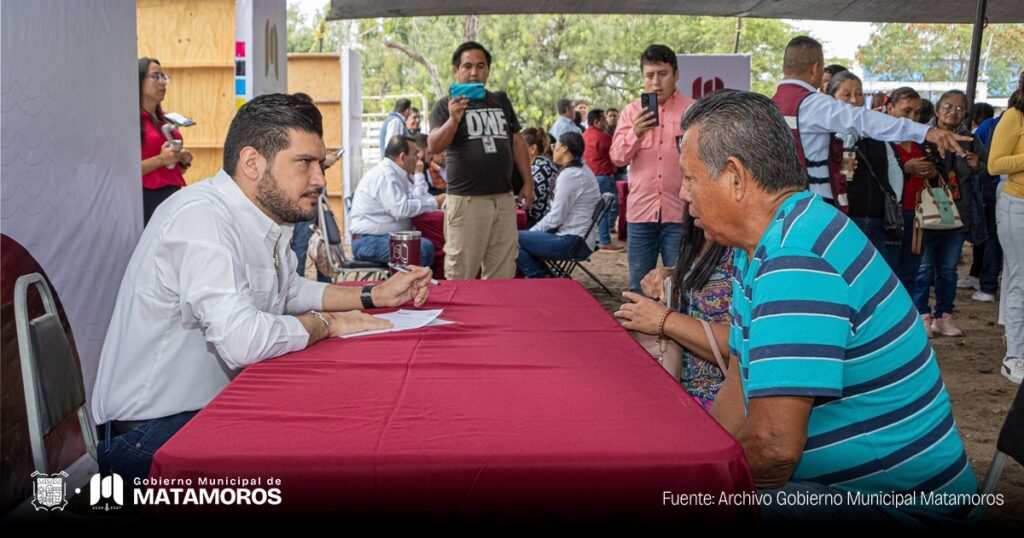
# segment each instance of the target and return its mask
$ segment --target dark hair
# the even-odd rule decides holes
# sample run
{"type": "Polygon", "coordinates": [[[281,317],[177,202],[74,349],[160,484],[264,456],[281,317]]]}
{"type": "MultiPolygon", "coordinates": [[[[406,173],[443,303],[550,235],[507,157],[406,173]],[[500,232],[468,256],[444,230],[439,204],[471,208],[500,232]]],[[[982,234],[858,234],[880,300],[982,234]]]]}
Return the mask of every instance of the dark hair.
{"type": "Polygon", "coordinates": [[[994,117],[995,113],[993,106],[985,102],[978,102],[973,105],[971,117],[972,123],[979,124],[985,120],[994,117]]]}
{"type": "Polygon", "coordinates": [[[1008,108],[1014,108],[1023,114],[1024,114],[1024,71],[1022,71],[1019,79],[1017,88],[1013,93],[1008,101],[1008,108]]]}
{"type": "Polygon", "coordinates": [[[310,103],[314,103],[314,101],[311,96],[306,93],[302,92],[296,92],[292,94],[292,95],[297,98],[307,101],[310,103]]]}
{"type": "Polygon", "coordinates": [[[884,105],[895,107],[901,100],[910,99],[920,99],[921,97],[917,91],[910,87],[904,86],[892,90],[884,100],[884,105]]]}
{"type": "Polygon", "coordinates": [[[700,99],[689,108],[682,120],[683,131],[700,126],[700,137],[697,141],[699,159],[706,166],[711,177],[718,178],[729,157],[734,157],[750,170],[761,188],[770,193],[797,186],[804,187],[806,183],[791,131],[777,106],[769,98],[756,93],[733,90],[721,90],[700,99]]]}
{"type": "Polygon", "coordinates": [[[601,109],[593,109],[588,112],[587,119],[587,124],[592,125],[598,121],[603,120],[605,115],[605,111],[601,109]]]}
{"type": "Polygon", "coordinates": [[[224,144],[224,170],[233,177],[236,169],[240,153],[243,148],[249,146],[257,150],[267,161],[272,161],[278,152],[289,147],[291,143],[289,130],[295,130],[323,136],[322,117],[318,109],[310,102],[296,96],[278,93],[260,95],[247,102],[239,109],[231,123],[224,144]]]}
{"type": "Polygon", "coordinates": [[[935,107],[931,100],[923,98],[922,101],[922,105],[921,115],[919,119],[919,123],[924,124],[928,124],[934,118],[935,114],[935,107]]]}
{"type": "Polygon", "coordinates": [[[872,95],[870,106],[873,110],[877,107],[884,107],[887,103],[887,96],[885,92],[881,91],[875,91],[872,95]]]}
{"type": "Polygon", "coordinates": [[[842,84],[850,80],[854,80],[861,83],[861,79],[851,72],[847,70],[843,70],[833,75],[827,88],[827,93],[833,97],[842,84]]]}
{"type": "Polygon", "coordinates": [[[491,54],[480,44],[474,41],[467,41],[460,45],[453,54],[452,59],[452,66],[457,68],[460,64],[462,54],[467,51],[472,50],[481,50],[485,57],[488,68],[491,64],[492,60],[491,54]]]}
{"type": "Polygon", "coordinates": [[[406,135],[394,135],[389,140],[383,155],[387,158],[392,159],[402,154],[409,154],[409,149],[408,144],[410,143],[416,144],[416,140],[414,137],[406,135]]]}
{"type": "Polygon", "coordinates": [[[618,113],[619,111],[618,109],[613,107],[610,107],[606,109],[606,113],[614,111],[614,112],[618,113]]]}
{"type": "Polygon", "coordinates": [[[712,273],[729,250],[729,247],[712,242],[710,248],[701,256],[706,240],[703,229],[694,224],[694,218],[689,213],[684,211],[682,229],[682,239],[676,265],[672,275],[673,282],[676,283],[674,294],[675,302],[683,308],[689,307],[686,291],[694,292],[704,287],[710,279],[712,273]]]}
{"type": "Polygon", "coordinates": [[[539,155],[545,154],[548,144],[549,136],[546,132],[539,128],[531,127],[522,130],[521,132],[528,147],[536,147],[539,155]]]}
{"type": "Polygon", "coordinates": [[[403,99],[398,99],[395,103],[393,111],[400,113],[404,113],[411,108],[411,100],[405,98],[401,98],[403,99]]]}
{"type": "Polygon", "coordinates": [[[672,49],[667,46],[659,44],[652,44],[645,49],[640,56],[640,61],[641,69],[645,64],[666,63],[670,65],[674,72],[678,71],[678,61],[676,55],[672,49]]]}
{"type": "Polygon", "coordinates": [[[572,102],[568,99],[563,98],[558,100],[556,104],[556,112],[561,115],[572,110],[573,109],[572,102]]]}
{"type": "Polygon", "coordinates": [[[417,146],[422,149],[428,147],[428,135],[424,133],[419,133],[414,135],[414,139],[417,146]]]}
{"type": "MultiPolygon", "coordinates": [[[[139,80],[139,106],[142,110],[142,103],[143,85],[147,77],[150,64],[155,63],[161,65],[158,59],[146,57],[138,58],[139,80]]],[[[164,111],[158,102],[155,112],[155,116],[147,114],[152,124],[159,130],[165,121],[164,116],[164,111]]],[[[143,143],[145,139],[145,125],[140,122],[140,139],[143,143]]]]}
{"type": "Polygon", "coordinates": [[[581,134],[576,132],[571,131],[562,134],[558,139],[558,143],[565,147],[573,156],[573,161],[565,165],[567,167],[578,167],[582,166],[582,158],[585,148],[585,144],[581,134]]]}
{"type": "Polygon", "coordinates": [[[846,67],[839,64],[831,64],[823,68],[824,72],[828,73],[833,76],[841,72],[849,71],[846,67]]]}
{"type": "Polygon", "coordinates": [[[807,36],[797,36],[790,40],[786,47],[783,62],[783,71],[786,73],[805,73],[809,71],[813,64],[818,62],[822,54],[822,45],[816,40],[807,36]]]}
{"type": "Polygon", "coordinates": [[[411,107],[411,109],[412,113],[416,113],[416,114],[420,113],[420,111],[419,109],[415,107],[411,107]]]}

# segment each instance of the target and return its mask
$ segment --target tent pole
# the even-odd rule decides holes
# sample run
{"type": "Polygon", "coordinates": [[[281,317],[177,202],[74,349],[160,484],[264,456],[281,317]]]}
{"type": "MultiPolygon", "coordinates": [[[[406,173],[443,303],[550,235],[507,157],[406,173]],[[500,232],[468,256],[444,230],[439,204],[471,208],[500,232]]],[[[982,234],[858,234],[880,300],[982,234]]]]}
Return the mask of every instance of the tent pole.
{"type": "MultiPolygon", "coordinates": [[[[983,29],[985,21],[986,5],[986,0],[977,0],[977,6],[972,39],[971,54],[969,64],[969,71],[967,77],[967,92],[968,104],[973,107],[975,100],[981,49],[983,29]]],[[[970,114],[967,119],[970,120],[970,114]]]]}

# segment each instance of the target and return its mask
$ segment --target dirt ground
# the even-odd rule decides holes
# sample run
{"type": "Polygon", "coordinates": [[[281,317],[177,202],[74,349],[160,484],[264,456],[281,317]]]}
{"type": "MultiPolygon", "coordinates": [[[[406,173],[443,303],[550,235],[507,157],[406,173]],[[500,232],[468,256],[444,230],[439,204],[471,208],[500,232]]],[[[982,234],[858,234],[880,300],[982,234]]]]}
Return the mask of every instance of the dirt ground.
{"type": "MultiPolygon", "coordinates": [[[[965,335],[959,338],[938,337],[932,340],[953,406],[954,413],[973,469],[980,485],[984,480],[992,459],[998,434],[1018,387],[1000,374],[1001,360],[1005,351],[1002,327],[996,324],[998,303],[982,303],[971,300],[972,290],[959,290],[955,305],[959,324],[965,335]]],[[[574,275],[610,313],[622,303],[619,295],[629,285],[625,250],[618,252],[601,251],[594,254],[587,266],[617,295],[612,299],[582,272],[577,270],[574,275]]],[[[1004,528],[1024,528],[1024,468],[1010,458],[995,491],[1004,495],[1004,505],[987,508],[984,520],[986,525],[1004,528]]],[[[959,275],[967,275],[971,254],[969,246],[964,252],[959,269],[959,275]]]]}

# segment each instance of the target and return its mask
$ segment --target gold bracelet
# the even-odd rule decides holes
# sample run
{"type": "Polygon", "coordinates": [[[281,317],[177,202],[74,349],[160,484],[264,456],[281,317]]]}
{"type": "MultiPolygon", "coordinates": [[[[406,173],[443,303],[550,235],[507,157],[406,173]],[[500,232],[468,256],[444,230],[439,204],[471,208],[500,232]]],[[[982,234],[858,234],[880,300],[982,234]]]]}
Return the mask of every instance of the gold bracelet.
{"type": "Polygon", "coordinates": [[[666,335],[664,331],[664,327],[667,320],[673,311],[672,309],[666,309],[664,314],[660,321],[659,326],[658,333],[659,331],[658,341],[666,339],[666,335]]]}
{"type": "Polygon", "coordinates": [[[324,323],[326,329],[329,335],[330,331],[330,324],[327,319],[323,315],[323,314],[318,311],[314,310],[310,310],[308,313],[312,315],[324,323]]]}

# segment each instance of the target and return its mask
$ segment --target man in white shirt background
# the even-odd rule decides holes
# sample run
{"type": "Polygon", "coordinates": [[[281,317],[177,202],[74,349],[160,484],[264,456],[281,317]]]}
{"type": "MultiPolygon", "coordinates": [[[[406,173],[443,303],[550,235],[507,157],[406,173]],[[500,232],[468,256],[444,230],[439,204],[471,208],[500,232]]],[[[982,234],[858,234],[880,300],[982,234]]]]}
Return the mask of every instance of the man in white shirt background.
{"type": "Polygon", "coordinates": [[[342,287],[306,280],[295,273],[296,259],[289,246],[293,223],[310,219],[325,181],[321,165],[326,156],[320,113],[312,103],[293,96],[272,94],[256,97],[240,109],[231,124],[225,143],[224,169],[211,178],[181,191],[161,205],[142,235],[123,278],[102,351],[93,395],[92,414],[101,431],[98,452],[101,473],[116,472],[128,481],[148,474],[153,454],[248,365],[302,349],[322,339],[367,329],[386,328],[389,324],[358,311],[363,308],[397,306],[411,301],[418,306],[426,302],[431,271],[421,267],[376,286],[342,287]]]}
{"type": "Polygon", "coordinates": [[[555,142],[564,134],[568,132],[574,132],[581,133],[580,129],[576,124],[574,120],[575,112],[572,101],[568,99],[560,99],[556,105],[556,110],[559,116],[549,129],[549,133],[555,142]]]}
{"type": "MultiPolygon", "coordinates": [[[[414,182],[411,175],[420,161],[420,151],[413,137],[399,135],[391,138],[387,144],[383,159],[363,176],[353,196],[349,225],[352,236],[352,249],[354,257],[358,260],[389,263],[389,232],[413,230],[411,219],[418,215],[439,209],[445,198],[444,193],[432,197],[427,191],[427,185],[414,182]]],[[[420,264],[426,267],[432,266],[435,255],[435,247],[429,239],[422,238],[420,246],[420,264]]]]}

